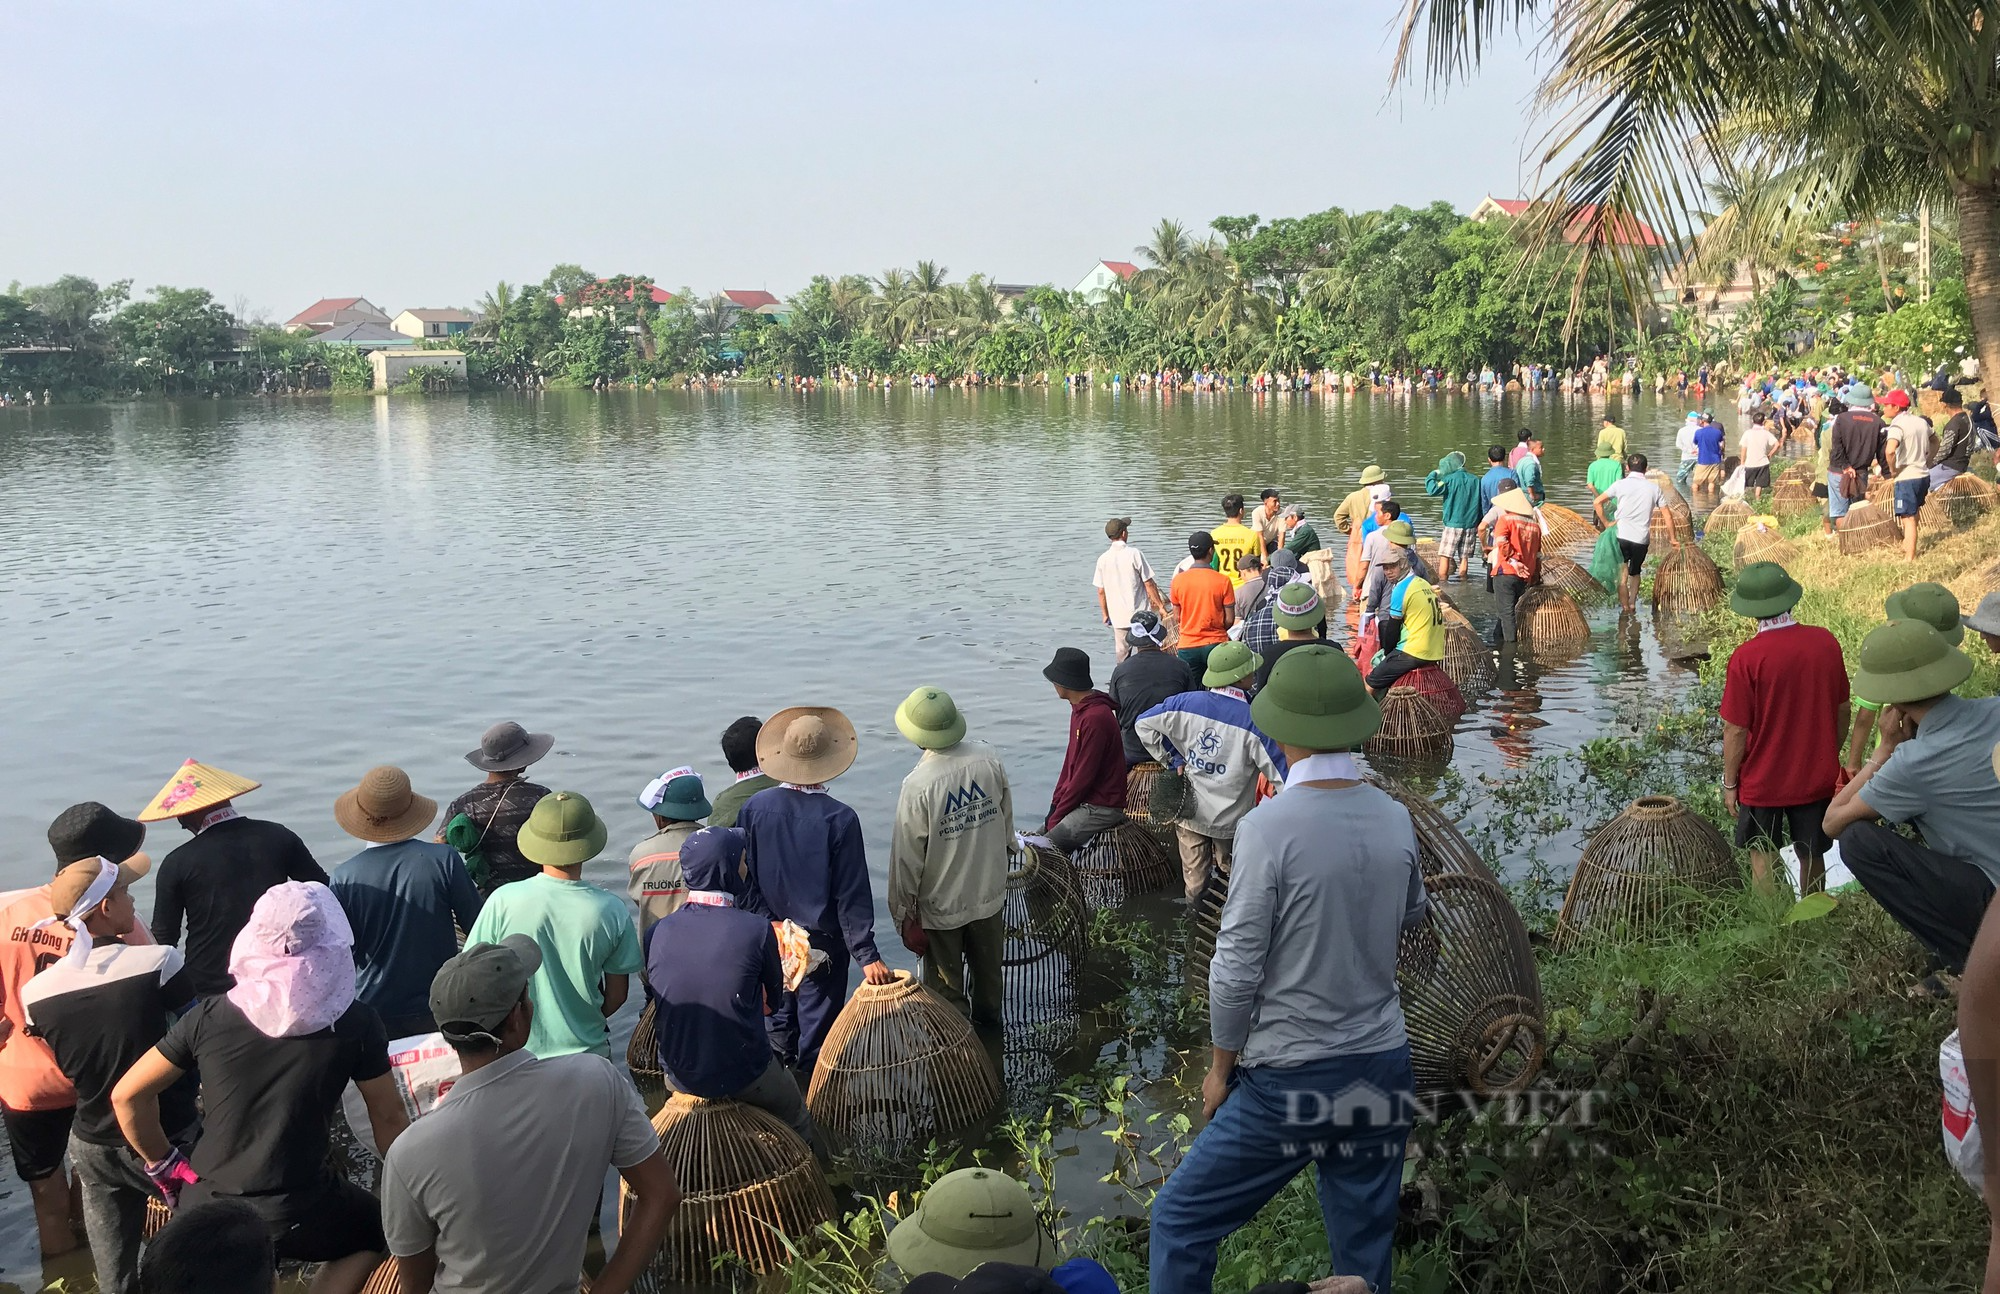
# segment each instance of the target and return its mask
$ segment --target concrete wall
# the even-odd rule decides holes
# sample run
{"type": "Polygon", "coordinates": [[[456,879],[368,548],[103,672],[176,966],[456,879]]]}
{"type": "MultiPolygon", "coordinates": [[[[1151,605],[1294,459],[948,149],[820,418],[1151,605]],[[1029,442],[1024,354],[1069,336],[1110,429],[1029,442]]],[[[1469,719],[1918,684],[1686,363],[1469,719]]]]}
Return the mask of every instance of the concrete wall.
{"type": "Polygon", "coordinates": [[[374,390],[387,390],[401,381],[414,369],[426,367],[449,368],[460,381],[465,377],[466,359],[461,351],[403,351],[377,350],[370,355],[374,390]]]}

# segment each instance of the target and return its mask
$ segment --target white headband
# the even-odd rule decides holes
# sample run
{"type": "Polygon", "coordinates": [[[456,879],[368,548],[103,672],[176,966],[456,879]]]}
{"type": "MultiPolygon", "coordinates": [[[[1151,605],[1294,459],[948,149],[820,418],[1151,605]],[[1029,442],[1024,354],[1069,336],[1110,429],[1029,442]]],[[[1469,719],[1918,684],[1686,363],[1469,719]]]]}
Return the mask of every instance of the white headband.
{"type": "Polygon", "coordinates": [[[1153,621],[1150,625],[1146,622],[1135,619],[1127,628],[1130,633],[1156,645],[1164,643],[1166,636],[1166,628],[1163,622],[1153,621]]]}
{"type": "Polygon", "coordinates": [[[87,918],[108,896],[116,885],[121,870],[118,865],[99,856],[99,873],[65,917],[51,916],[35,923],[34,929],[60,924],[66,925],[73,931],[73,942],[63,961],[80,966],[91,950],[94,942],[86,927],[87,918]]]}
{"type": "Polygon", "coordinates": [[[641,804],[649,809],[658,807],[664,797],[668,784],[682,776],[695,776],[699,781],[699,775],[691,766],[683,766],[668,771],[648,784],[639,797],[641,804]]]}

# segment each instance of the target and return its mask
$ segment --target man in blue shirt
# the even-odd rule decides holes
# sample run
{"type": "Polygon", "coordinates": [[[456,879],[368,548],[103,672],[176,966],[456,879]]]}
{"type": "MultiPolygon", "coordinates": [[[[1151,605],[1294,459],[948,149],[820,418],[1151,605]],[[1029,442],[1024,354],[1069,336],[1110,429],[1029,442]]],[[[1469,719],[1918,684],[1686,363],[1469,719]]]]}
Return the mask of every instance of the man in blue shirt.
{"type": "Polygon", "coordinates": [[[1520,483],[1516,473],[1506,465],[1507,451],[1501,446],[1495,445],[1488,448],[1489,469],[1480,477],[1479,490],[1481,516],[1486,515],[1492,508],[1494,499],[1501,493],[1518,487],[1520,483]]]}
{"type": "Polygon", "coordinates": [[[795,1129],[823,1162],[828,1156],[818,1129],[805,1107],[797,1082],[772,1052],[764,1024],[765,1003],[777,1004],[784,997],[784,976],[776,937],[769,921],[737,907],[746,887],[740,872],[746,849],[741,830],[709,827],[698,830],[682,844],[679,863],[689,891],[683,906],[656,923],[646,939],[645,990],[656,1005],[656,1041],[667,1084],[675,1090],[706,1099],[734,1099],[769,1111],[795,1129]]]}
{"type": "Polygon", "coordinates": [[[1693,482],[1694,490],[1719,490],[1723,480],[1724,434],[1722,427],[1712,414],[1704,414],[1702,421],[1693,434],[1697,453],[1693,482]]]}
{"type": "Polygon", "coordinates": [[[429,988],[439,968],[457,953],[459,933],[472,928],[481,908],[479,895],[459,855],[448,845],[418,839],[437,817],[437,802],[415,794],[403,769],[379,765],[335,802],[334,817],[344,831],[370,845],[336,869],[329,883],[353,930],[357,996],[381,1016],[390,1040],[434,1031],[429,1005],[429,988]]]}
{"type": "Polygon", "coordinates": [[[812,947],[826,954],[826,961],[775,1004],[767,1023],[773,1048],[786,1064],[810,1075],[827,1034],[846,999],[850,958],[861,963],[867,983],[884,984],[893,977],[877,951],[873,927],[874,903],[859,820],[853,809],[830,796],[825,785],[851,767],[857,748],[854,726],[840,711],[826,707],[794,707],[774,715],[758,733],[758,766],[780,783],[749,798],[737,818],[747,840],[750,889],[743,906],[773,920],[791,920],[806,931],[812,947]]]}

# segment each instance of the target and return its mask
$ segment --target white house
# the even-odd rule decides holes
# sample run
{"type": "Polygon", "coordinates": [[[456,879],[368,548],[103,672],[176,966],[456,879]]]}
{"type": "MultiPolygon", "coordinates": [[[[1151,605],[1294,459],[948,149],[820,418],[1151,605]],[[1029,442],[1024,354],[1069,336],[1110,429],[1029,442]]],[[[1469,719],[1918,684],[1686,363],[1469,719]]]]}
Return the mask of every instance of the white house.
{"type": "Polygon", "coordinates": [[[1090,301],[1100,301],[1116,286],[1131,279],[1138,271],[1138,267],[1130,262],[1102,260],[1079,282],[1074,290],[1090,301]]]}
{"type": "Polygon", "coordinates": [[[432,339],[454,336],[469,331],[476,319],[469,311],[449,308],[443,309],[413,308],[403,310],[391,322],[390,326],[397,332],[413,338],[432,339]]]}

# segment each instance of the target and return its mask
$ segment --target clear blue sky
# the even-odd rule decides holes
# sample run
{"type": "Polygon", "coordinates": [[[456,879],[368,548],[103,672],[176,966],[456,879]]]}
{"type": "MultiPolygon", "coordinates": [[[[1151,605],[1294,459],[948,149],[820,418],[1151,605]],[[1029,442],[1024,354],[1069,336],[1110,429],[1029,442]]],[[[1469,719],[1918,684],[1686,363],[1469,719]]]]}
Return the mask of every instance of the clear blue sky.
{"type": "Polygon", "coordinates": [[[1520,191],[1529,67],[1513,58],[1438,101],[1416,88],[1385,97],[1397,0],[1275,0],[1237,7],[1169,0],[972,5],[824,0],[739,0],[735,3],[278,3],[273,0],[68,1],[0,6],[0,112],[8,122],[0,210],[0,281],[43,282],[63,272],[198,287],[283,318],[322,295],[364,294],[383,307],[468,304],[496,280],[536,280],[562,260],[602,273],[650,273],[665,287],[798,289],[813,272],[878,272],[925,258],[1006,281],[1074,283],[1098,257],[1124,258],[1163,215],[1203,228],[1217,214],[1280,215],[1446,199],[1466,209],[1488,191],[1520,191]]]}

